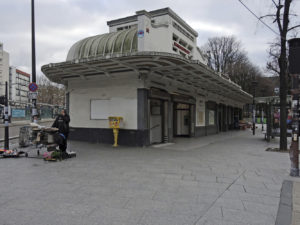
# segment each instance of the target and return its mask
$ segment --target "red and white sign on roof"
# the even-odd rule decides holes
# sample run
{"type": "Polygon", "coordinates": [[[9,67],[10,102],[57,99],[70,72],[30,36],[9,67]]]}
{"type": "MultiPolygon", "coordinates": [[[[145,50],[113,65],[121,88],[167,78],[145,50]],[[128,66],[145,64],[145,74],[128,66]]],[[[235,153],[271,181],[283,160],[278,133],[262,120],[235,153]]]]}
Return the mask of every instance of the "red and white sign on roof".
{"type": "Polygon", "coordinates": [[[176,42],[174,42],[174,46],[175,46],[187,54],[190,54],[190,51],[176,42]]]}

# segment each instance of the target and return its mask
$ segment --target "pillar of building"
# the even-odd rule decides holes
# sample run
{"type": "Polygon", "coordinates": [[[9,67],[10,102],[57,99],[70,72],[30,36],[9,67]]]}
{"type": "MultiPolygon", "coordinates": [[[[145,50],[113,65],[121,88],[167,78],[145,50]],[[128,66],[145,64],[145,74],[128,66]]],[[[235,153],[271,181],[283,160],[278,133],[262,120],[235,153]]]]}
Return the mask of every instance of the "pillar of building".
{"type": "Polygon", "coordinates": [[[169,122],[168,118],[169,114],[169,106],[168,102],[170,101],[166,100],[164,101],[163,102],[163,142],[165,143],[169,142],[169,122]]]}
{"type": "Polygon", "coordinates": [[[170,99],[167,103],[168,103],[168,118],[167,116],[168,122],[168,134],[169,142],[172,142],[174,137],[173,132],[173,115],[174,117],[173,112],[174,114],[173,107],[173,103],[170,99]]]}
{"type": "Polygon", "coordinates": [[[217,105],[216,110],[216,119],[217,129],[217,133],[221,132],[221,128],[220,117],[220,107],[221,106],[217,105]]]}
{"type": "Polygon", "coordinates": [[[229,109],[227,105],[225,105],[225,131],[228,131],[229,127],[229,123],[228,110],[229,109]]]}
{"type": "Polygon", "coordinates": [[[148,101],[149,91],[148,89],[140,88],[139,90],[138,88],[137,105],[137,125],[139,138],[141,138],[141,143],[142,141],[143,145],[149,145],[150,143],[150,139],[149,121],[149,106],[148,101]]]}
{"type": "Polygon", "coordinates": [[[190,136],[193,137],[195,136],[195,118],[196,120],[195,115],[195,107],[196,109],[195,105],[190,105],[190,121],[191,119],[190,124],[190,136]]]}

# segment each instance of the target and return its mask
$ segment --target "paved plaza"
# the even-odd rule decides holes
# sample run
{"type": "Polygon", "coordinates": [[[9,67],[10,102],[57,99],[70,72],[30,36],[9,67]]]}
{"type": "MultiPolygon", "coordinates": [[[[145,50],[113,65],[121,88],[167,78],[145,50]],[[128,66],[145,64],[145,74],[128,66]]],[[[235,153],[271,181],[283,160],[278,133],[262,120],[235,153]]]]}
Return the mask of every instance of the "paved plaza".
{"type": "Polygon", "coordinates": [[[290,164],[288,153],[266,152],[266,147],[277,146],[278,139],[274,140],[268,144],[263,139],[263,135],[259,132],[255,137],[248,131],[235,131],[199,138],[178,138],[174,144],[143,148],[121,147],[114,149],[110,145],[94,144],[73,141],[69,143],[69,149],[77,152],[77,157],[61,162],[51,163],[38,159],[30,158],[8,159],[0,159],[0,225],[7,225],[134,225],[274,225],[278,208],[282,183],[288,176],[290,164]]]}

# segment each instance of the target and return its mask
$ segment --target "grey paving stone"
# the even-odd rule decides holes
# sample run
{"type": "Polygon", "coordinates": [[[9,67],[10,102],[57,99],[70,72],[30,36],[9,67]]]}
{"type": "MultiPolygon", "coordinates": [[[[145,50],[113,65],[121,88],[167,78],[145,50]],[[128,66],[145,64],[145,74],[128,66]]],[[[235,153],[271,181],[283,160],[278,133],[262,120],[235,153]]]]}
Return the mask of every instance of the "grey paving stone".
{"type": "Polygon", "coordinates": [[[265,204],[251,202],[245,201],[243,201],[243,205],[245,206],[246,211],[252,212],[260,214],[264,214],[272,216],[274,218],[276,217],[277,211],[278,206],[265,205],[265,204]]]}
{"type": "Polygon", "coordinates": [[[234,222],[238,224],[241,223],[251,224],[270,225],[275,223],[275,218],[272,217],[272,216],[255,212],[243,211],[239,210],[227,209],[223,209],[223,220],[225,221],[234,222]]]}
{"type": "Polygon", "coordinates": [[[276,191],[275,191],[264,189],[254,187],[250,187],[244,186],[245,189],[247,193],[257,194],[260,195],[272,197],[277,198],[280,196],[280,192],[276,191]]]}
{"type": "Polygon", "coordinates": [[[139,222],[138,225],[158,225],[156,224],[165,225],[192,225],[196,218],[197,217],[192,215],[178,214],[171,214],[161,213],[156,211],[153,211],[149,212],[145,212],[145,213],[139,222]]]}
{"type": "Polygon", "coordinates": [[[209,207],[210,206],[209,203],[174,203],[176,204],[172,204],[170,208],[171,212],[171,214],[180,214],[191,215],[197,217],[204,215],[209,207]]]}
{"type": "Polygon", "coordinates": [[[236,184],[234,184],[230,186],[228,190],[230,191],[244,193],[246,192],[246,190],[244,186],[245,185],[236,184]]]}
{"type": "Polygon", "coordinates": [[[264,183],[267,189],[271,190],[272,191],[280,192],[281,190],[282,185],[278,184],[276,184],[264,183]]]}
{"type": "Polygon", "coordinates": [[[9,210],[5,211],[0,211],[1,220],[0,223],[2,225],[42,225],[40,224],[47,225],[57,224],[66,225],[75,225],[79,224],[80,218],[79,216],[61,215],[54,215],[50,213],[46,212],[41,212],[37,213],[36,211],[26,210],[9,210]]]}
{"type": "Polygon", "coordinates": [[[179,192],[171,192],[159,191],[154,195],[153,200],[164,201],[168,202],[189,203],[197,203],[198,199],[198,193],[179,192]]]}
{"type": "Polygon", "coordinates": [[[201,216],[196,219],[198,219],[197,223],[205,218],[208,220],[223,220],[224,214],[223,216],[223,211],[222,207],[217,206],[213,205],[211,206],[210,206],[204,215],[199,215],[201,216]]]}
{"type": "Polygon", "coordinates": [[[227,221],[220,220],[208,218],[204,218],[200,220],[196,225],[249,225],[248,223],[244,223],[240,222],[239,223],[227,221]]]}
{"type": "Polygon", "coordinates": [[[269,144],[262,142],[262,137],[258,135],[254,137],[246,132],[228,132],[214,136],[186,139],[176,139],[177,143],[167,148],[141,148],[121,147],[114,149],[109,145],[92,144],[73,141],[69,143],[69,149],[77,152],[77,158],[55,163],[46,163],[41,160],[24,158],[0,161],[0,225],[8,224],[19,225],[51,225],[55,224],[88,225],[94,224],[117,225],[136,225],[149,224],[162,225],[175,224],[238,225],[257,225],[274,224],[273,211],[278,207],[279,197],[279,187],[284,177],[288,174],[289,162],[285,155],[263,151],[266,147],[277,143],[269,144]],[[268,213],[260,213],[264,207],[268,207],[268,213]]]}
{"type": "Polygon", "coordinates": [[[252,202],[256,202],[263,203],[263,201],[260,195],[254,194],[243,192],[239,192],[227,190],[222,196],[222,198],[229,199],[233,199],[246,200],[252,202]]]}
{"type": "Polygon", "coordinates": [[[117,208],[124,208],[127,203],[130,199],[131,198],[125,198],[117,196],[111,196],[92,195],[81,198],[78,204],[88,205],[92,207],[94,206],[98,207],[117,208]]]}
{"type": "Polygon", "coordinates": [[[233,183],[234,179],[234,178],[220,177],[217,176],[217,183],[224,183],[229,184],[233,183]]]}
{"type": "Polygon", "coordinates": [[[135,188],[135,189],[128,189],[121,188],[121,189],[115,192],[114,195],[114,196],[118,196],[124,198],[136,198],[138,197],[144,199],[153,199],[155,195],[156,192],[154,191],[152,191],[140,189],[135,188]]]}
{"type": "Polygon", "coordinates": [[[195,179],[200,182],[205,182],[209,183],[207,182],[216,183],[217,181],[217,177],[214,175],[203,175],[197,174],[199,175],[195,175],[195,179]]]}
{"type": "Polygon", "coordinates": [[[246,180],[239,179],[234,183],[237,185],[243,185],[244,187],[253,188],[267,189],[267,188],[264,182],[263,181],[259,181],[255,180],[256,181],[246,180]]]}
{"type": "Polygon", "coordinates": [[[105,207],[99,207],[98,209],[94,210],[91,214],[86,216],[82,218],[84,224],[89,225],[87,224],[108,225],[108,224],[115,225],[123,225],[138,224],[144,214],[144,210],[137,210],[133,211],[128,209],[120,209],[105,207]]]}
{"type": "Polygon", "coordinates": [[[260,197],[261,199],[263,204],[268,205],[273,205],[277,207],[278,207],[280,199],[281,198],[277,198],[266,196],[262,196],[260,197]]]}
{"type": "Polygon", "coordinates": [[[182,177],[182,180],[192,181],[196,181],[196,176],[194,175],[189,175],[191,174],[187,175],[183,175],[182,177]]]}
{"type": "Polygon", "coordinates": [[[234,209],[239,210],[245,210],[245,208],[242,201],[237,199],[232,199],[220,198],[215,202],[214,206],[218,206],[224,208],[234,209]]]}
{"type": "Polygon", "coordinates": [[[136,210],[153,211],[157,211],[161,212],[170,213],[171,211],[172,206],[176,204],[171,204],[168,202],[160,201],[149,199],[131,198],[125,203],[124,208],[135,211],[136,210]]]}

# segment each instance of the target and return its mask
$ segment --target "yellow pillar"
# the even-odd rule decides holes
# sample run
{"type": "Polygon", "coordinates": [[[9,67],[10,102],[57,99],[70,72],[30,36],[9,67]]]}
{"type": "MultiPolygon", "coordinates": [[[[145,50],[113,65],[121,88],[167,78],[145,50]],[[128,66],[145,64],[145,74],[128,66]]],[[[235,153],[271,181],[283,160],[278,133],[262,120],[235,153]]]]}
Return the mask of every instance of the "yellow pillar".
{"type": "Polygon", "coordinates": [[[112,116],[108,118],[109,120],[109,127],[113,129],[114,141],[113,147],[117,147],[118,145],[118,135],[120,126],[122,126],[123,118],[121,117],[112,116]]]}
{"type": "Polygon", "coordinates": [[[113,128],[114,140],[114,142],[113,147],[117,147],[118,145],[118,137],[119,129],[117,128],[113,128]]]}

